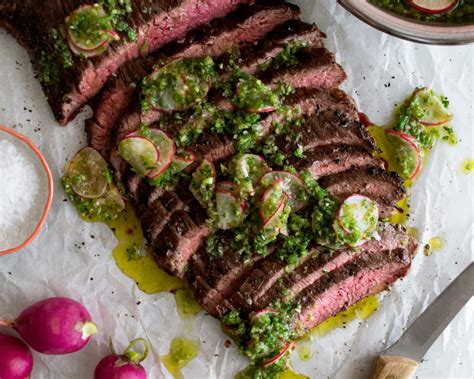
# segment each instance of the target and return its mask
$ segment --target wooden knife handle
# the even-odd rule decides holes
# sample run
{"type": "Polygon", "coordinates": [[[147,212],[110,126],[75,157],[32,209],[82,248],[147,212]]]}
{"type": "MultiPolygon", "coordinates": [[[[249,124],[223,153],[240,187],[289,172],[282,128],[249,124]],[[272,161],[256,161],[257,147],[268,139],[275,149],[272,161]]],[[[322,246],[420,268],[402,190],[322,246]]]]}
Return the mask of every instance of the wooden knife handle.
{"type": "Polygon", "coordinates": [[[375,365],[373,374],[371,379],[411,379],[418,366],[418,362],[411,359],[400,356],[380,356],[377,360],[375,365]]]}

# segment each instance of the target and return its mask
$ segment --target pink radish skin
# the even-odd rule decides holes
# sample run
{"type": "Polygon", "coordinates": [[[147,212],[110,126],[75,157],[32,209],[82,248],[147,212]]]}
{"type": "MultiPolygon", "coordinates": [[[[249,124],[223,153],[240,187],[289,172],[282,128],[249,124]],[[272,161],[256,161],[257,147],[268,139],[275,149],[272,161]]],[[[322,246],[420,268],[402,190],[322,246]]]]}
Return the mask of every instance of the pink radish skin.
{"type": "Polygon", "coordinates": [[[271,365],[276,362],[287,353],[290,349],[294,347],[294,343],[292,342],[288,344],[285,344],[283,341],[284,347],[282,350],[282,351],[272,358],[266,360],[262,363],[262,367],[265,368],[271,365]]]}
{"type": "Polygon", "coordinates": [[[112,354],[102,359],[98,364],[94,372],[94,379],[146,379],[147,375],[145,369],[139,364],[147,357],[149,350],[149,345],[147,341],[142,338],[137,339],[132,341],[121,355],[115,354],[111,343],[112,354]],[[142,344],[143,348],[143,352],[134,351],[133,347],[138,344],[142,344]]]}
{"type": "Polygon", "coordinates": [[[412,149],[416,152],[417,158],[417,165],[415,170],[411,176],[410,175],[409,179],[412,180],[417,177],[421,170],[422,160],[422,152],[416,143],[416,139],[415,138],[411,136],[395,130],[389,129],[385,131],[388,134],[400,137],[402,139],[410,145],[412,149]]]}
{"type": "Polygon", "coordinates": [[[146,379],[147,375],[145,369],[141,365],[132,363],[127,358],[123,356],[113,355],[109,355],[100,361],[95,370],[94,375],[94,379],[146,379]]]}
{"type": "Polygon", "coordinates": [[[450,11],[456,6],[459,1],[457,0],[432,1],[421,0],[408,0],[409,5],[422,12],[430,14],[442,14],[450,11]],[[433,3],[434,5],[429,4],[433,3]],[[438,6],[433,6],[436,5],[438,6]]]}
{"type": "Polygon", "coordinates": [[[17,338],[7,335],[0,334],[0,379],[24,379],[29,378],[33,367],[33,358],[28,346],[17,338]]]}
{"type": "Polygon", "coordinates": [[[71,299],[59,297],[54,297],[39,302],[31,306],[22,312],[14,322],[13,327],[31,348],[41,353],[59,355],[72,353],[81,349],[88,343],[91,335],[97,332],[97,328],[91,320],[91,316],[83,305],[71,299]]]}

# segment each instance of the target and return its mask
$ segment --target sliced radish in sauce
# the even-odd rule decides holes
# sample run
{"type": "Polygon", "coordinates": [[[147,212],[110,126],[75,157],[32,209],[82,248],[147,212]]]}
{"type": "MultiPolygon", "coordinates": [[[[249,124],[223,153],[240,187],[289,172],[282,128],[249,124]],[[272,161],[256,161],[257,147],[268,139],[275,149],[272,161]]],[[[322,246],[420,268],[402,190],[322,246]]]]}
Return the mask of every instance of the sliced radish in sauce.
{"type": "Polygon", "coordinates": [[[174,142],[167,134],[162,131],[158,129],[149,129],[149,133],[148,138],[153,142],[160,154],[155,168],[150,171],[147,176],[154,179],[164,173],[174,159],[176,151],[176,146],[174,142]]]}
{"type": "Polygon", "coordinates": [[[242,222],[245,208],[235,193],[230,191],[221,189],[216,191],[216,204],[218,219],[218,227],[225,230],[237,227],[242,222]]]}
{"type": "Polygon", "coordinates": [[[358,194],[354,194],[345,199],[338,209],[334,223],[334,228],[341,228],[344,233],[351,236],[352,241],[351,245],[358,246],[360,243],[370,239],[376,228],[378,223],[378,207],[376,202],[365,196],[358,194]]]}
{"type": "Polygon", "coordinates": [[[141,176],[145,176],[152,170],[157,169],[158,161],[160,158],[160,152],[152,141],[144,137],[136,136],[126,137],[119,142],[118,147],[119,153],[123,159],[129,163],[137,174],[141,176]]]}
{"type": "Polygon", "coordinates": [[[279,234],[279,233],[287,235],[287,221],[289,212],[287,210],[289,206],[289,196],[285,193],[283,193],[283,197],[277,208],[273,214],[264,222],[263,227],[266,231],[269,236],[274,236],[279,234]]]}
{"type": "Polygon", "coordinates": [[[415,138],[402,132],[391,129],[387,129],[385,132],[388,140],[390,143],[396,159],[397,171],[404,179],[412,180],[416,178],[421,169],[423,157],[422,151],[419,147],[415,138]]]}
{"type": "Polygon", "coordinates": [[[239,186],[232,182],[226,181],[221,182],[217,183],[216,190],[219,191],[227,191],[237,196],[240,192],[240,190],[239,186]]]}
{"type": "Polygon", "coordinates": [[[264,188],[279,179],[282,180],[282,187],[283,191],[287,193],[289,197],[290,201],[290,205],[293,212],[297,212],[303,208],[307,205],[307,192],[305,187],[301,179],[297,175],[284,171],[272,171],[264,175],[263,175],[258,184],[264,188]]]}
{"type": "Polygon", "coordinates": [[[271,219],[280,208],[282,206],[285,194],[283,190],[283,180],[277,179],[266,189],[262,196],[260,206],[260,216],[261,220],[264,225],[271,219]]]}
{"type": "Polygon", "coordinates": [[[452,10],[458,4],[459,0],[407,0],[409,5],[413,6],[413,7],[422,12],[430,14],[440,14],[448,12],[452,10]]]}
{"type": "Polygon", "coordinates": [[[252,195],[255,193],[254,186],[264,174],[270,171],[270,169],[263,158],[261,156],[253,154],[242,154],[242,155],[235,156],[231,162],[230,169],[232,178],[240,185],[243,195],[252,195]]]}
{"type": "Polygon", "coordinates": [[[273,364],[277,362],[280,359],[293,348],[294,345],[293,342],[289,343],[290,344],[283,343],[284,347],[283,348],[278,354],[271,358],[263,361],[261,366],[264,368],[268,367],[273,364]]]}
{"type": "Polygon", "coordinates": [[[107,178],[108,166],[106,162],[99,152],[90,147],[82,148],[67,165],[65,175],[71,179],[71,186],[74,192],[81,197],[94,199],[100,197],[105,193],[108,183],[107,178]]]}
{"type": "Polygon", "coordinates": [[[209,161],[205,159],[198,168],[194,171],[189,188],[191,192],[201,205],[205,208],[209,207],[213,199],[215,191],[217,174],[214,165],[209,161]]]}
{"type": "Polygon", "coordinates": [[[250,321],[253,321],[257,319],[261,316],[266,315],[276,314],[277,312],[276,310],[268,308],[264,308],[256,312],[251,316],[250,321]]]}
{"type": "Polygon", "coordinates": [[[105,193],[101,197],[96,200],[96,204],[101,207],[107,209],[107,213],[114,215],[118,214],[124,209],[126,205],[124,200],[117,188],[114,186],[109,186],[105,193]]]}
{"type": "Polygon", "coordinates": [[[420,123],[427,126],[434,126],[444,124],[452,120],[453,116],[449,110],[442,101],[440,97],[435,94],[432,90],[425,88],[417,90],[410,101],[410,106],[414,114],[417,115],[421,110],[422,114],[418,115],[417,118],[420,123]]]}

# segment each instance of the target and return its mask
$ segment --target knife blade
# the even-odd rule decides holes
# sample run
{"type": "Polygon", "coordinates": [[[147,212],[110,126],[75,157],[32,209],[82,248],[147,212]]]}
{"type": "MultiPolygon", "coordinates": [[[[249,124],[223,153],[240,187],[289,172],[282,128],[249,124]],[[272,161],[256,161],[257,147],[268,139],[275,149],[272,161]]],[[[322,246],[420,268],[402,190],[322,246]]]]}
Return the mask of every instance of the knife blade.
{"type": "Polygon", "coordinates": [[[412,324],[395,344],[385,350],[377,360],[372,378],[375,379],[387,379],[392,377],[397,379],[408,378],[412,376],[421,360],[431,346],[452,320],[470,299],[474,294],[474,263],[471,263],[428,307],[412,324]]]}

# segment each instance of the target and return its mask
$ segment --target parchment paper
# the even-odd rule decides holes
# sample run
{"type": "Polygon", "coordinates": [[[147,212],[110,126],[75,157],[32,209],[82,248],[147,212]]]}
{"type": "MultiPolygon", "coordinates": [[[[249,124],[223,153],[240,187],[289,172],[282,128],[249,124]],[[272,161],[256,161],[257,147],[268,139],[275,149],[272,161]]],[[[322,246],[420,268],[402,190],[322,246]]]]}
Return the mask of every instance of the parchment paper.
{"type": "MultiPolygon", "coordinates": [[[[428,257],[419,251],[409,276],[381,297],[381,308],[366,321],[356,320],[346,327],[312,341],[313,359],[302,363],[295,352],[292,359],[295,370],[313,378],[368,378],[374,356],[399,338],[404,330],[459,272],[473,260],[473,176],[462,174],[459,167],[465,158],[473,158],[473,94],[474,46],[454,47],[429,47],[399,40],[376,31],[348,14],[332,0],[300,1],[305,20],[316,22],[328,35],[326,44],[336,55],[350,77],[344,87],[356,100],[359,106],[377,123],[387,123],[392,113],[394,104],[399,102],[418,85],[430,86],[448,96],[455,116],[453,124],[461,141],[455,148],[442,144],[438,145],[412,193],[412,213],[409,224],[419,229],[421,247],[433,236],[441,236],[444,248],[428,257]]],[[[227,338],[220,330],[219,323],[203,312],[191,320],[182,320],[177,312],[173,296],[169,294],[146,295],[118,270],[110,254],[117,241],[105,225],[83,223],[67,201],[59,183],[64,164],[86,142],[83,121],[90,110],[66,127],[59,127],[53,117],[38,82],[34,77],[26,52],[4,31],[0,29],[0,123],[11,126],[32,139],[45,154],[55,177],[55,198],[46,225],[35,241],[23,251],[0,258],[0,315],[15,315],[34,302],[50,296],[69,296],[86,305],[101,330],[84,349],[72,355],[55,357],[34,354],[35,364],[33,378],[47,379],[66,378],[90,378],[99,359],[108,353],[108,338],[112,335],[117,347],[125,347],[130,340],[144,335],[153,344],[153,355],[144,362],[151,378],[156,378],[160,371],[168,379],[169,374],[158,362],[158,357],[168,353],[170,341],[177,336],[185,336],[200,342],[199,356],[182,371],[186,378],[230,378],[247,363],[238,355],[235,346],[223,347],[227,338]]],[[[473,312],[474,304],[472,300],[429,351],[417,374],[418,378],[472,378],[474,370],[473,312]]]]}

